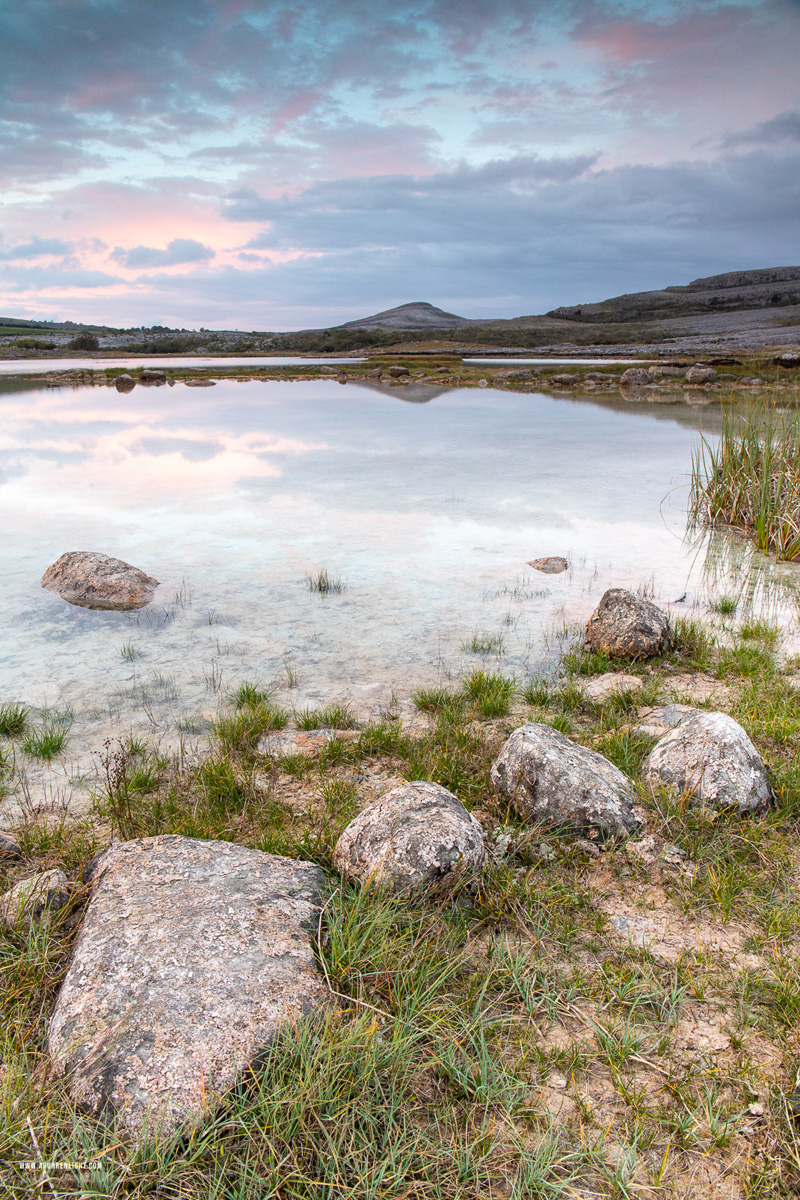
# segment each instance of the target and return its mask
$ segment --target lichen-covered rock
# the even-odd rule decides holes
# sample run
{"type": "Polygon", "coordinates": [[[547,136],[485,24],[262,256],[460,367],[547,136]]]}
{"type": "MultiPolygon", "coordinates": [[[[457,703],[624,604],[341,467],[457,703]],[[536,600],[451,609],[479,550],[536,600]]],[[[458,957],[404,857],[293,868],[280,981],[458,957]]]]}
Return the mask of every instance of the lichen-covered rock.
{"type": "Polygon", "coordinates": [[[716,368],[702,364],[695,364],[686,371],[685,378],[687,382],[694,384],[702,384],[712,382],[717,379],[717,373],[716,368]]]}
{"type": "Polygon", "coordinates": [[[208,1107],[266,1047],[279,1028],[326,1004],[330,995],[315,961],[313,942],[318,925],[324,876],[317,866],[227,843],[168,835],[115,844],[94,862],[90,879],[92,898],[48,1028],[48,1048],[56,1072],[66,1074],[73,1100],[94,1115],[117,1112],[123,1124],[136,1135],[148,1127],[180,1128],[204,1117],[208,1107]]]}
{"type": "Polygon", "coordinates": [[[677,796],[686,796],[691,802],[713,810],[735,809],[741,814],[762,811],[770,804],[772,795],[764,765],[758,752],[743,728],[730,716],[721,712],[696,710],[683,715],[681,720],[660,739],[646,760],[643,769],[643,779],[652,786],[664,786],[677,796]]]}
{"type": "Polygon", "coordinates": [[[398,892],[425,889],[460,866],[478,868],[483,864],[485,854],[482,827],[454,795],[436,783],[420,781],[400,785],[364,810],[347,826],[338,839],[333,856],[334,867],[354,881],[376,883],[398,892]]]}
{"type": "Polygon", "coordinates": [[[543,573],[550,574],[561,573],[565,571],[569,568],[569,563],[566,558],[559,556],[547,556],[528,561],[528,565],[543,573]]]}
{"type": "Polygon", "coordinates": [[[632,367],[624,371],[620,379],[621,386],[626,387],[646,386],[651,383],[652,379],[647,368],[632,367]]]}
{"type": "Polygon", "coordinates": [[[64,908],[70,897],[69,885],[66,874],[61,869],[51,869],[20,881],[0,898],[0,927],[10,927],[23,920],[29,923],[45,923],[53,913],[64,908]]]}
{"type": "Polygon", "coordinates": [[[587,624],[585,638],[586,648],[613,658],[646,658],[659,654],[668,648],[670,639],[669,623],[666,614],[654,604],[623,589],[608,589],[587,624]]]}
{"type": "Polygon", "coordinates": [[[64,554],[45,571],[40,586],[54,591],[71,604],[92,609],[122,611],[142,608],[151,601],[159,581],[126,562],[98,552],[75,551],[64,554]]]}
{"type": "Polygon", "coordinates": [[[639,829],[640,822],[633,810],[635,796],[631,783],[621,771],[601,755],[573,742],[562,733],[545,724],[528,723],[515,730],[491,768],[492,781],[497,789],[508,798],[519,813],[531,821],[576,832],[593,831],[603,839],[620,839],[639,829]]]}

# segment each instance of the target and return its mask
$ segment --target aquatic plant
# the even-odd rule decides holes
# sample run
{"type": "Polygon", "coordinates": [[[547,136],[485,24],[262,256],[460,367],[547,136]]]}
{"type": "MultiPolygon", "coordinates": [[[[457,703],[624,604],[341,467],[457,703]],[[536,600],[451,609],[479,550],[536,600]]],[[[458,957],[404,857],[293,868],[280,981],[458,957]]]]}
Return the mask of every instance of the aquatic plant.
{"type": "Polygon", "coordinates": [[[747,534],[761,551],[775,552],[781,559],[792,560],[800,558],[800,415],[796,411],[779,413],[767,406],[748,410],[744,415],[729,410],[723,413],[722,430],[716,447],[704,439],[693,454],[689,512],[692,522],[713,527],[725,526],[738,529],[747,534]]]}
{"type": "Polygon", "coordinates": [[[461,641],[461,652],[479,655],[502,654],[504,649],[504,638],[502,634],[480,634],[474,633],[470,639],[461,641]]]}
{"type": "Polygon", "coordinates": [[[23,733],[26,727],[28,716],[28,707],[22,704],[13,702],[7,702],[0,705],[0,734],[9,737],[15,737],[23,733]]]}
{"type": "Polygon", "coordinates": [[[342,592],[344,587],[343,582],[339,578],[329,575],[327,568],[321,568],[314,574],[306,574],[306,583],[309,591],[313,593],[326,594],[337,594],[342,592]]]}
{"type": "Polygon", "coordinates": [[[129,640],[123,644],[120,650],[120,655],[124,661],[130,662],[143,657],[143,652],[138,648],[129,640]]]}

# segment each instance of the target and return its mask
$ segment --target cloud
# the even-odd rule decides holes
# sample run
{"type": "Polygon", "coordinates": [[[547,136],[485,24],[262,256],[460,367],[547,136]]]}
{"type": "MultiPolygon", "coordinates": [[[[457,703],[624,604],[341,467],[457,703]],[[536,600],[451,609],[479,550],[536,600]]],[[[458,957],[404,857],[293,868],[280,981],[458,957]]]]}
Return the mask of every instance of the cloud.
{"type": "Polygon", "coordinates": [[[775,117],[760,123],[751,129],[729,134],[722,139],[721,144],[725,147],[733,147],[757,143],[763,145],[774,145],[782,142],[800,144],[800,110],[780,113],[775,117]]]}
{"type": "Polygon", "coordinates": [[[140,245],[127,250],[117,247],[110,256],[128,269],[146,269],[172,266],[207,261],[215,257],[215,251],[195,240],[178,238],[168,243],[166,250],[140,245]]]}
{"type": "Polygon", "coordinates": [[[12,261],[20,259],[32,259],[54,255],[65,255],[69,253],[71,247],[62,240],[55,238],[46,238],[34,237],[28,242],[4,249],[0,246],[0,261],[12,261]]]}

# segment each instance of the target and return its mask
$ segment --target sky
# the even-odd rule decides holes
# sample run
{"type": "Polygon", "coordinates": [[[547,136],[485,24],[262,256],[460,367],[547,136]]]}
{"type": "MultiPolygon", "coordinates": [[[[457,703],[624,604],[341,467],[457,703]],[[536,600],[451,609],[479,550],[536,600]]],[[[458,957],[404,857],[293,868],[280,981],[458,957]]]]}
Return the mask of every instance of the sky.
{"type": "Polygon", "coordinates": [[[800,0],[302,0],[0,0],[0,314],[116,325],[280,330],[324,327],[412,300],[425,300],[468,317],[517,316],[726,271],[800,263],[800,0]]]}

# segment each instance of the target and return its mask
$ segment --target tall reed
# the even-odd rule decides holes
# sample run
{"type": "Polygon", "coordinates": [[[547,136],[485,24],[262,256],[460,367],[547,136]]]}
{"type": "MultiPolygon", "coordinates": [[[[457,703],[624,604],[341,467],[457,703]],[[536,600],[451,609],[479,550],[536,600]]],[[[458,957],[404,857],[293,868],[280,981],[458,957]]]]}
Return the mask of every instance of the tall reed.
{"type": "Polygon", "coordinates": [[[721,434],[716,448],[704,439],[692,455],[692,477],[689,512],[692,520],[712,527],[725,526],[742,529],[762,551],[770,551],[787,560],[800,559],[800,414],[794,411],[783,413],[765,407],[741,413],[724,412],[721,434]]]}

